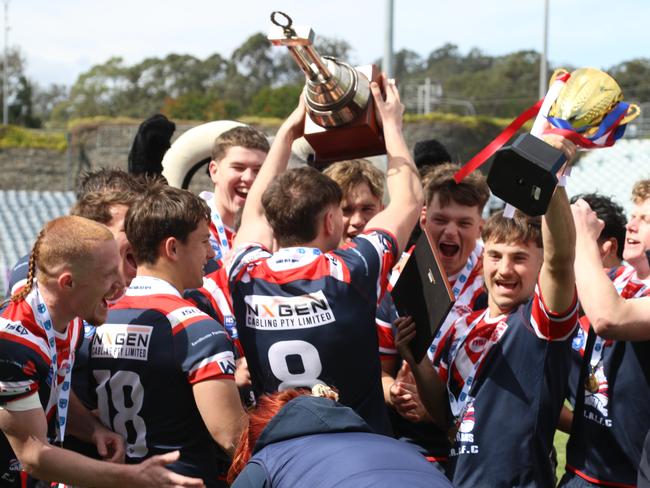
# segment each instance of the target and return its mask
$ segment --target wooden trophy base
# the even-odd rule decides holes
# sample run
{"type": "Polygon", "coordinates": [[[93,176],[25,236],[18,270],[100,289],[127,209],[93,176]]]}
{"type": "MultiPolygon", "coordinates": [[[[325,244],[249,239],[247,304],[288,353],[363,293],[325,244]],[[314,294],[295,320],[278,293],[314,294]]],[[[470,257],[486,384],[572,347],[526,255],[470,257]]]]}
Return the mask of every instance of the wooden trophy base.
{"type": "MultiPolygon", "coordinates": [[[[372,94],[365,110],[352,122],[340,127],[326,129],[318,125],[307,115],[305,121],[304,136],[315,152],[314,158],[311,164],[318,169],[323,169],[331,163],[338,161],[373,156],[387,153],[385,145],[382,128],[378,125],[372,94]]],[[[380,73],[376,65],[366,65],[354,68],[360,73],[371,81],[379,82],[380,73]]]]}

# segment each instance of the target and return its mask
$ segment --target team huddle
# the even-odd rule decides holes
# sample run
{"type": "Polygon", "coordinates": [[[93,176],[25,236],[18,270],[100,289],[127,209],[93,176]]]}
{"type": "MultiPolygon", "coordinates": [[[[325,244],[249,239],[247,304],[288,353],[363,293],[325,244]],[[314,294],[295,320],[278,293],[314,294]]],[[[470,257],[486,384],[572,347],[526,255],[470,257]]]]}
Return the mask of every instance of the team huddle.
{"type": "MultiPolygon", "coordinates": [[[[46,223],[29,254],[14,267],[6,300],[0,308],[0,483],[1,487],[61,486],[126,487],[283,487],[310,486],[517,487],[650,486],[645,441],[650,425],[650,350],[650,180],[638,181],[633,190],[634,211],[627,223],[622,208],[601,194],[584,195],[571,204],[563,187],[559,185],[543,218],[499,212],[483,219],[490,192],[484,177],[476,171],[458,183],[453,179],[459,167],[445,158],[416,165],[402,135],[403,106],[393,81],[370,84],[387,148],[386,174],[365,160],[338,161],[321,172],[309,166],[287,169],[293,142],[302,135],[305,110],[303,100],[280,127],[271,146],[259,130],[243,126],[224,132],[215,140],[209,170],[215,192],[194,193],[168,186],[162,177],[136,176],[117,170],[101,170],[84,175],[71,214],[46,223]],[[409,347],[417,326],[411,317],[400,317],[390,295],[418,232],[428,233],[456,300],[421,362],[416,361],[409,347]],[[565,475],[557,481],[553,440],[556,429],[569,433],[565,475]]],[[[563,152],[570,164],[578,149],[572,142],[556,134],[542,136],[547,143],[563,152]]]]}

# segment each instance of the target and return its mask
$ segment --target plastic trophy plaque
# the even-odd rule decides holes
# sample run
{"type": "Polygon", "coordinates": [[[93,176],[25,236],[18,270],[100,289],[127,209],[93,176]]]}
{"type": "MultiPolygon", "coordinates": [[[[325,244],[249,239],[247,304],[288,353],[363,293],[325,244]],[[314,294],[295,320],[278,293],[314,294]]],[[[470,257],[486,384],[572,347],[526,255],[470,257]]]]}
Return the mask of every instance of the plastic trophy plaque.
{"type": "Polygon", "coordinates": [[[320,169],[335,161],[385,154],[386,150],[382,130],[378,123],[370,90],[370,81],[378,81],[380,74],[375,65],[368,65],[355,68],[332,57],[320,56],[313,47],[314,33],[311,28],[294,26],[290,17],[282,12],[273,12],[270,19],[275,25],[269,33],[268,38],[272,44],[286,46],[306,77],[306,87],[305,94],[307,113],[305,123],[304,136],[315,152],[313,164],[320,169]]]}
{"type": "Polygon", "coordinates": [[[548,207],[558,181],[556,174],[567,159],[562,152],[529,133],[520,135],[513,144],[502,148],[497,152],[488,176],[487,182],[493,194],[531,216],[538,216],[543,215],[548,207]]]}

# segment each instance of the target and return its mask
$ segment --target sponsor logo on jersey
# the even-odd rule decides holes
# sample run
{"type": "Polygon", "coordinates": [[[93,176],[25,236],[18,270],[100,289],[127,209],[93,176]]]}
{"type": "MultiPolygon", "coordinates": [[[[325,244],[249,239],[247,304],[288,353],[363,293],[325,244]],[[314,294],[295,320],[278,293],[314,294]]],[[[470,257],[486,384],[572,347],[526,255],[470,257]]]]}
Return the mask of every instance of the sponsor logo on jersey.
{"type": "Polygon", "coordinates": [[[484,337],[475,337],[475,338],[471,340],[469,344],[469,348],[472,352],[477,353],[479,353],[483,351],[487,343],[487,339],[484,337]]]}
{"type": "Polygon", "coordinates": [[[149,326],[122,324],[107,324],[97,328],[92,343],[91,355],[95,358],[113,358],[128,359],[146,361],[148,358],[148,354],[153,327],[149,326]]]}
{"type": "Polygon", "coordinates": [[[28,335],[31,332],[27,329],[19,322],[6,322],[4,326],[4,331],[20,336],[28,335]]]}
{"type": "Polygon", "coordinates": [[[250,295],[245,297],[246,309],[246,326],[262,330],[290,330],[301,329],[325,325],[335,322],[335,317],[329,303],[323,292],[319,291],[299,296],[289,297],[275,296],[250,295]]]}

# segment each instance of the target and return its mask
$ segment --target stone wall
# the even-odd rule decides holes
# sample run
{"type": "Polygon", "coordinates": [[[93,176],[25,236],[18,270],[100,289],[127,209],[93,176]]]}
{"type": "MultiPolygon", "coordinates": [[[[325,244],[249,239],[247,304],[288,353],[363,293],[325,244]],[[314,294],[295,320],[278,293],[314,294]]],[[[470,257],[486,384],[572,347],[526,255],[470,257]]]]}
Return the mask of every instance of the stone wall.
{"type": "MultiPolygon", "coordinates": [[[[73,190],[77,176],[80,172],[104,167],[114,167],[126,169],[128,154],[137,130],[138,125],[97,125],[80,128],[71,138],[72,143],[66,152],[42,149],[20,148],[0,150],[0,167],[2,174],[0,181],[0,189],[53,190],[73,190]]],[[[468,118],[449,121],[437,121],[423,120],[405,124],[404,131],[407,142],[411,148],[419,139],[435,138],[445,144],[456,161],[464,161],[477,152],[502,129],[493,123],[468,118]]],[[[208,189],[212,185],[205,171],[199,170],[192,181],[191,190],[208,189]]],[[[270,136],[274,135],[278,126],[256,126],[270,136]]],[[[174,139],[193,126],[178,124],[174,135],[174,139]]]]}

